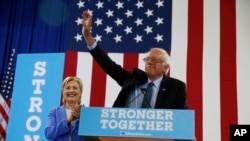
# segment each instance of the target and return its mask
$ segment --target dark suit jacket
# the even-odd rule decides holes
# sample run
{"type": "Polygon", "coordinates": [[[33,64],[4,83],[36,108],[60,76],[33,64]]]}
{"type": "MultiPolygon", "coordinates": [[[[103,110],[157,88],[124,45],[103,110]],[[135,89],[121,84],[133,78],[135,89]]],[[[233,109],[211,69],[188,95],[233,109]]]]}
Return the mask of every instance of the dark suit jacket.
{"type": "MultiPolygon", "coordinates": [[[[91,54],[104,71],[114,79],[122,88],[118,95],[118,96],[113,105],[113,107],[125,107],[126,105],[126,100],[129,94],[129,93],[135,85],[139,85],[147,82],[148,78],[146,73],[140,69],[136,68],[132,71],[128,71],[124,69],[109,58],[106,54],[100,47],[98,44],[97,47],[89,52],[91,53],[91,54]]],[[[155,108],[179,109],[185,109],[187,108],[186,97],[186,87],[185,83],[179,80],[164,75],[161,83],[156,102],[155,108]]]]}

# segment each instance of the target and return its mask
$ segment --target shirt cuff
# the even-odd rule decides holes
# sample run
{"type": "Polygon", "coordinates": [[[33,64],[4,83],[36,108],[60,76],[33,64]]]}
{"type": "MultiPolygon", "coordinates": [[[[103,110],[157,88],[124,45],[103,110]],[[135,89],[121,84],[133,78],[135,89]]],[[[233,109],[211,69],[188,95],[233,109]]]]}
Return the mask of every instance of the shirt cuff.
{"type": "Polygon", "coordinates": [[[88,46],[87,46],[89,50],[92,50],[96,48],[97,44],[96,40],[92,45],[88,46]]]}

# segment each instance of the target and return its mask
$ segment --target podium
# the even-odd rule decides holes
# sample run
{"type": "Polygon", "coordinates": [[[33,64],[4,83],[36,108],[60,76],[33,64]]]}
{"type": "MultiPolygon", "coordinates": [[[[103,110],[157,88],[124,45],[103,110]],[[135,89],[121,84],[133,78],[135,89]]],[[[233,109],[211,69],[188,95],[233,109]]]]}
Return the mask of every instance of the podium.
{"type": "Polygon", "coordinates": [[[88,141],[152,141],[172,141],[176,139],[183,140],[194,140],[195,136],[194,129],[194,110],[184,110],[162,109],[157,109],[135,108],[114,108],[92,107],[82,107],[80,117],[79,130],[78,134],[84,138],[88,141]]]}

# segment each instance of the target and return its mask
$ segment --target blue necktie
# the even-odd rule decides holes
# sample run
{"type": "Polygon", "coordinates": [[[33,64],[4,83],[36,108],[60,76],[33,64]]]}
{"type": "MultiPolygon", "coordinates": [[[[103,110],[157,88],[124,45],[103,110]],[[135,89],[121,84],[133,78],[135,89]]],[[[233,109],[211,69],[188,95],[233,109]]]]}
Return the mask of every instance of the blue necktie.
{"type": "Polygon", "coordinates": [[[154,83],[152,82],[151,81],[148,85],[146,93],[144,94],[144,98],[142,104],[142,106],[140,107],[145,108],[152,108],[150,104],[151,98],[152,96],[154,83]]]}

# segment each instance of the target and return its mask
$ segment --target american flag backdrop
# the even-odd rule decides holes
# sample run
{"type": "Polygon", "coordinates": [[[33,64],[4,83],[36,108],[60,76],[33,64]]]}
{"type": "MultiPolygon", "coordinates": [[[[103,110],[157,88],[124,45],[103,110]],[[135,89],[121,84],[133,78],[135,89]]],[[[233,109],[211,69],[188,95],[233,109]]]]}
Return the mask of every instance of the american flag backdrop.
{"type": "Polygon", "coordinates": [[[14,66],[15,58],[15,49],[12,49],[12,51],[9,58],[8,65],[7,69],[0,84],[1,84],[0,91],[0,139],[3,138],[5,139],[6,135],[6,131],[8,123],[9,116],[9,112],[11,103],[12,92],[12,88],[14,80],[14,70],[15,64],[14,66]]]}
{"type": "Polygon", "coordinates": [[[68,51],[66,52],[65,75],[76,75],[82,78],[84,85],[82,103],[88,106],[102,106],[111,107],[120,89],[120,87],[108,76],[99,67],[88,52],[85,41],[81,33],[81,14],[84,10],[88,10],[93,16],[93,26],[92,33],[96,40],[113,60],[127,69],[131,69],[137,67],[144,69],[144,64],[142,60],[147,50],[151,47],[162,47],[170,53],[171,59],[170,76],[184,81],[187,85],[188,100],[189,108],[195,110],[195,128],[196,136],[198,141],[229,141],[229,128],[230,124],[250,124],[249,100],[250,96],[249,84],[250,78],[250,63],[248,63],[250,50],[249,46],[250,36],[250,20],[248,15],[250,12],[250,2],[247,0],[123,0],[106,0],[90,1],[76,0],[70,3],[70,20],[68,38],[68,51]]]}

